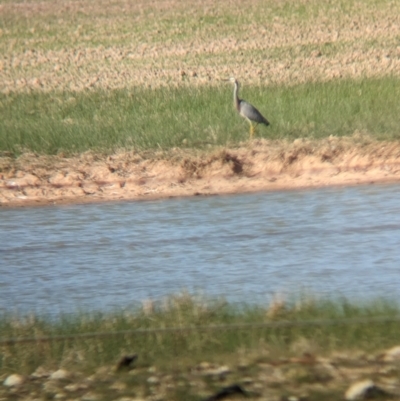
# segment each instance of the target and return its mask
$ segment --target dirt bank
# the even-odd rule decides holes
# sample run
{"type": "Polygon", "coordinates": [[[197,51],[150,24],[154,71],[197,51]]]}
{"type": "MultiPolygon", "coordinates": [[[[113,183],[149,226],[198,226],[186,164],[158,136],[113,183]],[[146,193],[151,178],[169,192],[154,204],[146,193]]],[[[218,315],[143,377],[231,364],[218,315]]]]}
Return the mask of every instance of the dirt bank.
{"type": "Polygon", "coordinates": [[[86,153],[75,157],[24,155],[16,159],[0,157],[0,205],[4,207],[125,200],[140,200],[199,195],[231,194],[248,192],[379,183],[400,181],[400,144],[396,142],[377,142],[367,138],[331,138],[320,141],[297,139],[293,142],[273,141],[258,139],[235,148],[222,148],[204,152],[176,149],[166,152],[122,152],[107,156],[86,153]]]}

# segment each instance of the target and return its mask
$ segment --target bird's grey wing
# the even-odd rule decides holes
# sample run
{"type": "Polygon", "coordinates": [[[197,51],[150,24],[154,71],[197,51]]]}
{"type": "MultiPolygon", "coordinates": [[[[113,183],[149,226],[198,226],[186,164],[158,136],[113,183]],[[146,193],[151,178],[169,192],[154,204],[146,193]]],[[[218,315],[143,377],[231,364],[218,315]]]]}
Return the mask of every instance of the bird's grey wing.
{"type": "Polygon", "coordinates": [[[240,103],[240,114],[246,118],[257,123],[262,123],[268,125],[269,125],[269,123],[265,117],[253,106],[249,103],[243,100],[240,103]]]}

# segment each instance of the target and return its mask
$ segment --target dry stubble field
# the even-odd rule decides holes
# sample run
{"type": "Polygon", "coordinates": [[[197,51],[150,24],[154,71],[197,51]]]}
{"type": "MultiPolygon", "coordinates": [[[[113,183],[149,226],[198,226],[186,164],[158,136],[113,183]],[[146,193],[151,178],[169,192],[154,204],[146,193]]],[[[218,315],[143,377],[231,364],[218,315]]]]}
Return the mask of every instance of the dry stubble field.
{"type": "MultiPolygon", "coordinates": [[[[135,87],[156,88],[163,86],[189,87],[221,84],[219,79],[234,75],[247,85],[295,85],[299,83],[351,78],[367,78],[400,75],[400,5],[398,1],[320,2],[316,0],[296,1],[204,1],[65,1],[46,0],[26,2],[5,1],[0,6],[0,90],[3,94],[38,91],[84,91],[135,87]]],[[[330,138],[320,141],[297,139],[293,141],[273,141],[257,138],[232,147],[216,148],[205,151],[176,149],[149,152],[122,151],[106,156],[88,153],[65,157],[24,154],[16,159],[4,155],[0,159],[0,201],[3,206],[29,205],[48,203],[132,199],[226,193],[330,185],[347,185],[399,180],[398,159],[400,148],[397,142],[378,142],[361,132],[355,132],[352,138],[330,138]]]]}

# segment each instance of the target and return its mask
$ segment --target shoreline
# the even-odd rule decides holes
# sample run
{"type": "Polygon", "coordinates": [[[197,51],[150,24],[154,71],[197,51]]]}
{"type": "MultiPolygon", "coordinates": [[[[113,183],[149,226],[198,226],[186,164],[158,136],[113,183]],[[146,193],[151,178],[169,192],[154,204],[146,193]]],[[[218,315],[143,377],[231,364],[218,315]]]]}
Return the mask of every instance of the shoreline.
{"type": "MultiPolygon", "coordinates": [[[[225,196],[230,196],[244,194],[263,193],[279,191],[298,191],[325,188],[338,188],[373,185],[380,185],[400,183],[400,177],[387,177],[371,180],[367,179],[363,180],[359,174],[350,175],[344,183],[332,183],[328,182],[318,185],[308,184],[310,185],[282,186],[278,185],[274,187],[267,185],[265,187],[246,189],[241,188],[238,190],[233,189],[222,192],[193,192],[189,189],[173,193],[151,194],[145,194],[133,196],[124,196],[124,194],[116,194],[109,196],[77,196],[54,198],[45,198],[24,199],[18,198],[0,204],[0,209],[29,208],[37,207],[97,204],[123,202],[141,202],[174,199],[196,197],[225,196]]],[[[249,187],[254,186],[249,183],[249,187]]]]}
{"type": "Polygon", "coordinates": [[[168,152],[147,154],[124,151],[108,156],[87,153],[67,158],[59,156],[42,156],[26,154],[16,159],[1,158],[0,191],[0,207],[4,208],[128,201],[154,200],[194,196],[210,196],[273,191],[295,190],[326,187],[337,187],[400,182],[400,144],[396,142],[361,141],[350,138],[331,137],[325,140],[314,141],[301,139],[289,142],[258,139],[235,148],[221,148],[201,152],[192,150],[176,149],[168,152]]]}

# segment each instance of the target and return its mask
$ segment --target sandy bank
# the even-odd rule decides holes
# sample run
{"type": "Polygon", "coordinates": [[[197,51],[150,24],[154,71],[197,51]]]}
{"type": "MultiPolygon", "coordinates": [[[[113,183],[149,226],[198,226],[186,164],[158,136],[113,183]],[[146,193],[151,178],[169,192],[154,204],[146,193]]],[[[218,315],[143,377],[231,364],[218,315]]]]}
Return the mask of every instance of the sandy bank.
{"type": "Polygon", "coordinates": [[[396,142],[379,142],[364,138],[331,138],[320,141],[314,141],[298,139],[293,142],[256,139],[235,148],[222,148],[202,152],[190,150],[176,149],[167,152],[120,152],[110,156],[103,156],[90,153],[67,158],[60,156],[41,156],[26,154],[16,159],[0,157],[0,205],[6,207],[127,200],[140,200],[201,195],[213,195],[332,186],[340,186],[400,181],[400,144],[396,142]]]}

